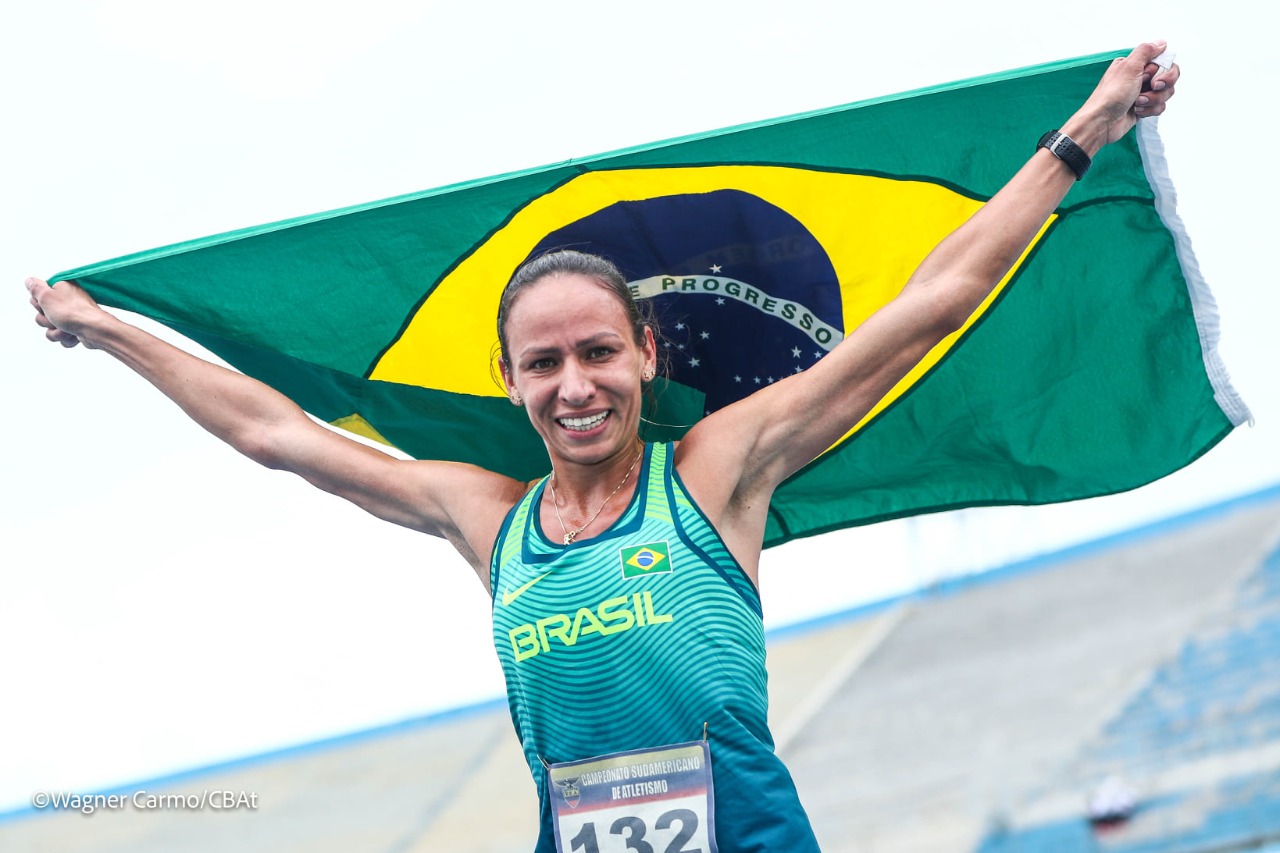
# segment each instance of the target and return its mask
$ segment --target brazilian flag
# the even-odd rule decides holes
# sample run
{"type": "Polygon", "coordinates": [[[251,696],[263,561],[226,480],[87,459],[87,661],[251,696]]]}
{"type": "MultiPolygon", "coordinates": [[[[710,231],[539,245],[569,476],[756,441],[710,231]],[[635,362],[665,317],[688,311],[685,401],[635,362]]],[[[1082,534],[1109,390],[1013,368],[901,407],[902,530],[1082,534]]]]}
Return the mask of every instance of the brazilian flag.
{"type": "MultiPolygon", "coordinates": [[[[214,236],[64,272],[104,303],[155,318],[288,395],[323,420],[424,458],[467,461],[528,480],[550,470],[541,441],[494,377],[495,311],[503,284],[526,258],[560,246],[601,254],[617,262],[637,299],[650,300],[660,321],[668,379],[657,383],[642,432],[647,439],[676,439],[703,415],[811,366],[899,291],[930,249],[983,205],[1033,153],[1035,139],[1063,122],[1087,97],[1115,53],[1045,65],[786,118],[692,136],[214,236]]],[[[1154,119],[1100,153],[1087,179],[1076,185],[1008,276],[959,332],[944,340],[846,436],[778,489],[771,507],[765,545],[851,525],[962,506],[1063,501],[1131,489],[1180,468],[1205,452],[1249,416],[1217,359],[1214,306],[1177,215],[1154,119]]]]}

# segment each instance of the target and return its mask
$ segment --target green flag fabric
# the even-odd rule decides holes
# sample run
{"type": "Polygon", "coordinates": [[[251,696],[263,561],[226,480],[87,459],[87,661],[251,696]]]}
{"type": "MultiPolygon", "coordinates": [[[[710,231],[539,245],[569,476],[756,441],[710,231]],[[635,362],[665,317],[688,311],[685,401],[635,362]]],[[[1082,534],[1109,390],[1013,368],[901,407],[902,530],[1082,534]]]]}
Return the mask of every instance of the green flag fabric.
{"type": "MultiPolygon", "coordinates": [[[[496,311],[501,289],[516,267],[529,257],[561,246],[603,254],[619,264],[637,298],[650,301],[661,323],[665,378],[657,381],[641,435],[651,439],[676,439],[703,415],[810,366],[899,291],[924,255],[995,193],[1029,157],[1040,134],[1064,121],[1087,97],[1115,53],[1030,68],[787,118],[687,137],[210,237],[64,272],[103,303],[154,317],[288,395],[316,417],[422,457],[466,461],[527,480],[550,470],[541,441],[495,379],[496,311]]],[[[1189,464],[1250,416],[1217,358],[1215,309],[1177,214],[1155,121],[1149,119],[1100,154],[995,293],[840,442],[777,489],[771,508],[765,545],[857,524],[956,507],[1064,501],[1131,489],[1189,464]]]]}

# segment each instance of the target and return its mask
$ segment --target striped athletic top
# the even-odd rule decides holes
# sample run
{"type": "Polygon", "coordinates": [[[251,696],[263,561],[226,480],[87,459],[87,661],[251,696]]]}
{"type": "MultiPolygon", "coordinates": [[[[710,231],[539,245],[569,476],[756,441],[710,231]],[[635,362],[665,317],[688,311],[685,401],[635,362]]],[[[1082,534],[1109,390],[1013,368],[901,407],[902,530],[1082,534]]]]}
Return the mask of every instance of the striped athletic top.
{"type": "Polygon", "coordinates": [[[622,751],[700,740],[706,722],[715,791],[715,829],[721,851],[812,850],[818,849],[789,774],[775,755],[768,727],[764,640],[759,597],[751,582],[683,486],[673,467],[671,444],[647,445],[634,496],[625,511],[604,533],[566,546],[545,536],[537,510],[548,481],[545,477],[509,514],[498,536],[491,565],[494,643],[505,674],[511,715],[542,802],[538,852],[555,850],[545,763],[560,763],[622,751]]]}

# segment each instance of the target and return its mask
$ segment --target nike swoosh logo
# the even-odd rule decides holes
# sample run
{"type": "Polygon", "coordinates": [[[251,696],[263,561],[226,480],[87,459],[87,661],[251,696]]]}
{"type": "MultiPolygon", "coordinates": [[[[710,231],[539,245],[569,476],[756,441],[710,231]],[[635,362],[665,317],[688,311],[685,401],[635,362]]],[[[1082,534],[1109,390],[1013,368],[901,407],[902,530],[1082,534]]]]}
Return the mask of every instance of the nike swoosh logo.
{"type": "Polygon", "coordinates": [[[546,572],[533,578],[529,581],[520,586],[513,591],[509,589],[504,590],[502,597],[502,603],[504,607],[510,606],[514,601],[536,584],[550,574],[550,572],[546,572]]]}

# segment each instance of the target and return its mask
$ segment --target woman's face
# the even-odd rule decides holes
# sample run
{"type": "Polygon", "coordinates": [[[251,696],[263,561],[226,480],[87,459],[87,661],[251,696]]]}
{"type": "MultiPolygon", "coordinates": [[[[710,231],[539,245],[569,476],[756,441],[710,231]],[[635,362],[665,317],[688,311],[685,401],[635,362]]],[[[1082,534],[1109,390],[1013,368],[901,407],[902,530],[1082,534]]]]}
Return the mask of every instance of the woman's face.
{"type": "Polygon", "coordinates": [[[588,464],[601,461],[634,444],[641,412],[641,373],[656,366],[656,349],[651,331],[647,330],[645,344],[637,345],[626,312],[614,294],[592,278],[576,274],[560,274],[543,278],[520,293],[510,312],[505,329],[509,351],[503,354],[509,366],[503,373],[509,392],[519,391],[533,426],[543,438],[552,459],[588,464]]]}

